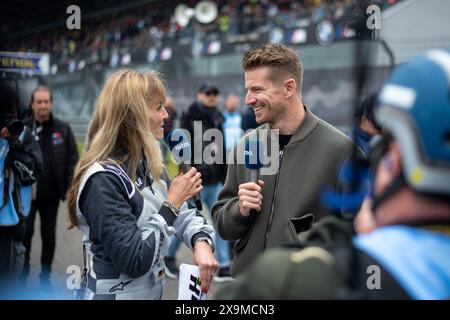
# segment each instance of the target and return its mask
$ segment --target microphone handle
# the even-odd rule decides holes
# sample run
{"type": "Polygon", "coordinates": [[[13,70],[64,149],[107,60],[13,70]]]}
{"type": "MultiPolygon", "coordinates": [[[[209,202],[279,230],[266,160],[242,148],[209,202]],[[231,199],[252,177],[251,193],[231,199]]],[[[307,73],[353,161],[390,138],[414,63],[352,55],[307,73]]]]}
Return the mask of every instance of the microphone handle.
{"type": "MultiPolygon", "coordinates": [[[[194,200],[194,204],[195,202],[196,208],[200,211],[202,211],[202,203],[200,193],[198,193],[192,197],[194,200]]],[[[181,171],[185,173],[191,169],[191,165],[187,163],[181,163],[180,166],[181,171]]]]}
{"type": "MultiPolygon", "coordinates": [[[[250,169],[249,172],[249,182],[255,182],[256,184],[258,183],[259,175],[259,170],[255,169],[250,169]]],[[[250,212],[249,217],[250,217],[254,218],[257,213],[255,209],[251,209],[250,212]]]]}
{"type": "Polygon", "coordinates": [[[258,182],[259,174],[259,170],[255,169],[249,169],[249,182],[253,182],[257,184],[258,182]]]}
{"type": "Polygon", "coordinates": [[[195,194],[193,198],[196,206],[199,211],[202,211],[202,202],[200,196],[200,194],[195,194]]]}

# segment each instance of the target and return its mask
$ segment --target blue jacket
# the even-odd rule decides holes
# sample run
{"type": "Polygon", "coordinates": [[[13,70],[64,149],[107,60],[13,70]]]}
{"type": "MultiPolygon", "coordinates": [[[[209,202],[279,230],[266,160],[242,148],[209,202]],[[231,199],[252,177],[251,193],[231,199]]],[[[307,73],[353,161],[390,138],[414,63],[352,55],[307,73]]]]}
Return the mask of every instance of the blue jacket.
{"type": "Polygon", "coordinates": [[[37,181],[42,169],[42,158],[39,146],[34,140],[33,136],[29,128],[25,127],[18,140],[11,145],[8,141],[2,138],[0,140],[0,226],[12,226],[17,225],[22,217],[28,216],[31,203],[31,192],[32,184],[37,181]],[[5,178],[9,175],[9,179],[5,178]]]}

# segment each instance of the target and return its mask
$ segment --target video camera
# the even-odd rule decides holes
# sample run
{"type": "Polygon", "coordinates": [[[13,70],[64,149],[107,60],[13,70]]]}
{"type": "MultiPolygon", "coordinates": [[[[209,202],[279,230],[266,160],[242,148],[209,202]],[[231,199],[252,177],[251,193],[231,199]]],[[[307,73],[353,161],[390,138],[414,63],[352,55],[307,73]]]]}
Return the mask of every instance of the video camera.
{"type": "Polygon", "coordinates": [[[15,114],[11,113],[4,115],[0,114],[0,128],[6,127],[11,135],[17,136],[20,135],[24,127],[23,123],[18,119],[17,118],[15,114]]]}

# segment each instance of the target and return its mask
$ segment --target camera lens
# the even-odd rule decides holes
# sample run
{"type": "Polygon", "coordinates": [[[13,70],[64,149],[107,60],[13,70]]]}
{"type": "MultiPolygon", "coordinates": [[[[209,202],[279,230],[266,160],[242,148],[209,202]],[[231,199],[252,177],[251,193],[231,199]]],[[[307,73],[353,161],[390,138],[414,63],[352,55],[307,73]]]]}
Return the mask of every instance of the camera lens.
{"type": "Polygon", "coordinates": [[[13,119],[9,121],[6,126],[10,134],[13,135],[17,136],[20,135],[24,127],[24,126],[22,122],[16,119],[13,119]]]}

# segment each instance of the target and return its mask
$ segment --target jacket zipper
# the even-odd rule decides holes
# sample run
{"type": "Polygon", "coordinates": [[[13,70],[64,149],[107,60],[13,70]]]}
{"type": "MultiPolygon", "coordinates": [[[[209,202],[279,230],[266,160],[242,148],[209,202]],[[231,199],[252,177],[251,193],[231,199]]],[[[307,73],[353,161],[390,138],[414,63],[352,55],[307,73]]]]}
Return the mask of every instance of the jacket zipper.
{"type": "Polygon", "coordinates": [[[266,231],[265,239],[263,247],[263,250],[265,250],[269,234],[269,232],[273,219],[275,202],[276,200],[277,194],[278,180],[281,168],[281,166],[285,150],[287,145],[285,146],[284,146],[280,154],[279,155],[279,168],[278,172],[276,176],[275,185],[271,207],[268,224],[266,231]]]}

